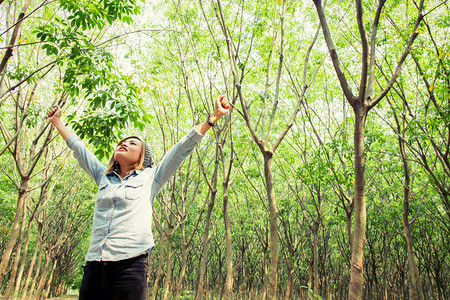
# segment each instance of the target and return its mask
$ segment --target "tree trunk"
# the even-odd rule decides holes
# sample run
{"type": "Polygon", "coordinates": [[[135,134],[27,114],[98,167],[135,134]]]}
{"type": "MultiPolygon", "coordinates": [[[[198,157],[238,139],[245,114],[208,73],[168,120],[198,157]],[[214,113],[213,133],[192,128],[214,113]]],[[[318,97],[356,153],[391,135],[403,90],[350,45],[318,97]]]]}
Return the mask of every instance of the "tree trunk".
{"type": "Polygon", "coordinates": [[[319,267],[318,269],[319,263],[318,242],[318,224],[314,224],[313,235],[313,264],[314,280],[313,289],[314,295],[319,295],[319,267]]]}
{"type": "Polygon", "coordinates": [[[31,232],[32,220],[30,219],[28,224],[27,231],[26,239],[22,256],[16,282],[15,283],[15,293],[19,292],[20,287],[24,269],[25,268],[26,260],[31,232]]]}
{"type": "Polygon", "coordinates": [[[307,294],[309,295],[311,287],[312,287],[312,283],[313,279],[312,280],[312,275],[313,271],[312,273],[313,266],[314,265],[310,264],[307,269],[308,271],[308,287],[309,289],[307,294]]]}
{"type": "MultiPolygon", "coordinates": [[[[40,239],[40,243],[39,254],[36,267],[35,272],[30,289],[30,294],[29,292],[30,298],[33,298],[35,286],[36,286],[36,282],[39,277],[41,269],[42,255],[44,251],[44,247],[43,244],[42,239],[40,239]]],[[[25,296],[23,296],[23,299],[25,299],[25,296]]]]}
{"type": "Polygon", "coordinates": [[[155,280],[153,286],[151,298],[152,300],[156,300],[159,288],[159,284],[162,274],[162,269],[164,258],[164,246],[163,248],[164,242],[164,235],[161,231],[160,234],[160,248],[158,262],[158,266],[155,280]]]}
{"type": "Polygon", "coordinates": [[[241,250],[240,257],[242,274],[241,283],[239,287],[240,293],[242,296],[238,297],[241,298],[245,298],[246,292],[247,292],[246,281],[246,266],[245,262],[246,262],[245,258],[247,247],[246,243],[245,238],[241,238],[241,246],[240,250],[241,250]]]}
{"type": "Polygon", "coordinates": [[[180,229],[182,234],[182,257],[180,269],[179,280],[178,278],[176,297],[177,300],[180,299],[183,291],[185,277],[187,261],[187,247],[185,234],[184,230],[184,223],[180,225],[180,229]]]}
{"type": "Polygon", "coordinates": [[[350,283],[348,299],[362,299],[364,278],[363,276],[364,256],[366,221],[365,185],[365,168],[364,147],[365,125],[366,111],[360,107],[355,108],[354,139],[354,154],[355,164],[354,201],[355,220],[354,224],[352,250],[350,283]]]}
{"type": "Polygon", "coordinates": [[[165,258],[166,264],[166,272],[165,285],[165,289],[163,297],[163,300],[165,300],[169,299],[171,280],[171,248],[170,244],[171,234],[170,222],[169,221],[167,225],[166,240],[166,254],[165,258]]]}
{"type": "Polygon", "coordinates": [[[279,253],[278,252],[279,245],[278,236],[278,209],[276,204],[273,180],[271,169],[271,165],[273,153],[270,151],[266,151],[264,154],[264,172],[266,185],[266,189],[268,197],[270,216],[270,241],[271,249],[270,270],[268,286],[267,299],[271,300],[275,300],[277,294],[278,272],[279,253]]]}
{"type": "Polygon", "coordinates": [[[224,287],[224,300],[230,300],[232,296],[233,280],[233,258],[231,238],[230,223],[228,213],[228,186],[224,184],[223,206],[224,224],[225,226],[224,231],[226,246],[226,260],[227,272],[224,287]]]}
{"type": "MultiPolygon", "coordinates": [[[[424,300],[424,294],[418,270],[415,261],[413,250],[413,245],[409,217],[409,204],[411,188],[410,168],[408,155],[406,151],[405,134],[407,124],[405,120],[403,120],[403,128],[402,133],[403,137],[398,138],[401,157],[402,157],[404,174],[404,186],[403,190],[404,194],[403,201],[403,224],[406,242],[407,242],[408,264],[408,270],[409,278],[408,276],[409,288],[409,299],[413,300],[417,299],[424,300]]],[[[400,127],[397,122],[397,128],[400,132],[400,127]]]]}
{"type": "Polygon", "coordinates": [[[46,281],[45,280],[47,276],[49,270],[49,266],[51,259],[51,252],[49,252],[47,256],[46,254],[46,262],[44,267],[42,276],[40,276],[40,279],[37,288],[36,295],[36,299],[43,299],[44,297],[43,291],[45,286],[46,281]]]}
{"type": "Polygon", "coordinates": [[[292,296],[293,278],[295,270],[293,269],[292,262],[294,258],[293,257],[292,251],[289,251],[289,260],[287,263],[288,279],[288,283],[287,283],[285,299],[288,300],[292,298],[292,296]]]}
{"type": "Polygon", "coordinates": [[[205,286],[208,257],[209,241],[209,232],[210,228],[212,211],[214,206],[214,201],[216,193],[214,189],[211,194],[210,202],[208,206],[207,216],[205,222],[205,230],[203,238],[203,249],[201,261],[199,281],[197,289],[196,300],[202,299],[203,297],[205,286]]]}
{"type": "Polygon", "coordinates": [[[5,274],[15,243],[16,245],[17,238],[20,232],[20,227],[22,217],[24,214],[24,210],[26,198],[28,194],[29,182],[29,177],[22,177],[19,192],[16,212],[12,230],[11,235],[6,246],[1,259],[0,266],[0,282],[2,281],[5,274]]]}
{"type": "Polygon", "coordinates": [[[408,258],[408,262],[409,284],[409,299],[413,300],[418,299],[423,300],[424,298],[423,290],[419,274],[415,260],[414,256],[412,243],[412,239],[409,227],[404,224],[405,236],[407,244],[408,258]]]}
{"type": "MultiPolygon", "coordinates": [[[[6,292],[5,291],[4,298],[5,300],[9,299],[9,297],[13,288],[16,278],[19,263],[21,256],[22,244],[23,240],[23,236],[25,228],[26,219],[26,215],[24,212],[22,219],[19,236],[18,242],[17,243],[15,257],[13,265],[11,271],[11,273],[6,292]]],[[[22,211],[25,211],[26,203],[26,201],[24,201],[22,211]]]]}
{"type": "Polygon", "coordinates": [[[53,263],[52,270],[50,274],[49,278],[46,285],[47,287],[44,293],[44,298],[49,298],[49,294],[50,294],[52,279],[53,281],[54,272],[56,268],[57,263],[57,259],[55,259],[53,263]]]}
{"type": "MultiPolygon", "coordinates": [[[[266,278],[268,278],[267,273],[268,275],[268,268],[266,260],[267,254],[267,248],[264,248],[263,253],[263,269],[263,280],[266,278]]],[[[264,284],[262,286],[262,292],[261,299],[266,299],[267,291],[267,286],[268,285],[264,284]]]]}
{"type": "MultiPolygon", "coordinates": [[[[30,216],[28,222],[26,240],[24,247],[24,249],[19,269],[15,286],[15,293],[19,292],[20,287],[24,269],[27,262],[26,257],[27,259],[28,248],[30,240],[31,231],[32,225],[39,207],[44,200],[47,196],[48,188],[48,183],[46,183],[41,189],[39,200],[33,212],[30,216]]],[[[34,267],[34,262],[36,258],[36,251],[33,257],[33,265],[34,267]]],[[[43,229],[42,228],[39,224],[39,230],[43,229]]],[[[40,235],[42,233],[39,233],[39,237],[40,235]]]]}
{"type": "Polygon", "coordinates": [[[348,239],[350,247],[351,248],[353,244],[353,240],[352,223],[352,215],[353,209],[349,210],[351,211],[347,210],[346,211],[346,224],[348,239]]]}
{"type": "Polygon", "coordinates": [[[40,234],[38,234],[37,243],[36,241],[35,249],[30,265],[28,271],[24,286],[21,299],[26,299],[28,288],[32,275],[36,261],[37,254],[41,244],[40,240],[41,242],[40,234]]]}

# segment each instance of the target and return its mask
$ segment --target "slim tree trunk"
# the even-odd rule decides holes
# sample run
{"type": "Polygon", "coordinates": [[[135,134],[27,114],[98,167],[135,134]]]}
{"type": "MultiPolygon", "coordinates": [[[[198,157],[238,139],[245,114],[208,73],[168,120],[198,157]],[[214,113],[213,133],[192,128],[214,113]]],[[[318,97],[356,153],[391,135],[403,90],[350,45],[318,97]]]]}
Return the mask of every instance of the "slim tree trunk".
{"type": "Polygon", "coordinates": [[[403,117],[403,123],[401,129],[397,116],[395,116],[397,127],[397,131],[403,135],[398,137],[400,152],[402,158],[404,174],[403,201],[403,224],[406,242],[407,242],[408,264],[409,299],[413,300],[417,299],[424,300],[424,295],[422,285],[414,256],[413,245],[409,217],[409,205],[411,190],[411,183],[409,159],[406,150],[405,135],[407,127],[406,121],[403,117]]]}
{"type": "Polygon", "coordinates": [[[15,245],[20,232],[20,227],[22,217],[24,214],[24,210],[26,198],[28,194],[29,182],[29,177],[22,177],[19,192],[16,212],[12,230],[11,229],[11,234],[2,256],[0,263],[0,282],[2,281],[5,274],[14,246],[15,245]]]}
{"type": "Polygon", "coordinates": [[[223,206],[224,224],[225,226],[224,231],[226,247],[226,262],[227,270],[224,287],[224,299],[230,300],[232,296],[233,280],[233,258],[231,238],[230,223],[228,212],[228,185],[224,185],[223,206]]]}
{"type": "Polygon", "coordinates": [[[161,230],[160,235],[160,246],[158,262],[158,266],[155,280],[153,286],[151,298],[153,300],[155,300],[157,296],[159,288],[159,284],[162,274],[162,268],[164,260],[164,246],[163,248],[164,242],[164,235],[161,230]]]}
{"type": "MultiPolygon", "coordinates": [[[[178,224],[180,225],[181,237],[182,248],[181,259],[180,272],[178,280],[176,287],[176,299],[180,299],[182,295],[184,288],[186,274],[188,253],[188,248],[192,242],[194,235],[196,232],[202,216],[203,208],[199,215],[192,231],[189,237],[186,236],[185,225],[185,221],[188,214],[186,211],[186,197],[189,184],[189,176],[186,176],[185,181],[185,186],[182,190],[181,200],[179,205],[178,212],[178,224]]],[[[216,183],[217,171],[218,161],[216,155],[216,166],[213,177],[213,183],[215,187],[216,183]]],[[[199,161],[201,166],[202,172],[205,177],[207,176],[200,159],[199,161]]],[[[209,180],[207,180],[208,185],[211,190],[213,190],[216,188],[211,186],[209,180]]],[[[197,190],[198,185],[194,189],[193,196],[195,199],[195,194],[197,190]]],[[[209,193],[205,200],[204,206],[206,206],[206,202],[209,198],[209,193]]],[[[189,165],[192,163],[189,159],[189,165]]],[[[187,172],[189,175],[189,167],[187,172]]]]}
{"type": "Polygon", "coordinates": [[[279,253],[278,252],[279,245],[278,236],[278,209],[276,203],[275,196],[272,173],[271,168],[272,157],[273,153],[270,151],[266,151],[264,154],[264,171],[266,186],[266,191],[268,196],[270,219],[270,231],[271,253],[271,262],[270,269],[268,286],[267,299],[271,300],[275,300],[277,294],[278,272],[279,253]]]}
{"type": "Polygon", "coordinates": [[[310,287],[312,286],[313,278],[311,277],[313,277],[312,273],[313,275],[312,269],[313,271],[313,264],[311,263],[308,267],[308,285],[309,289],[307,294],[311,293],[310,292],[310,287]]]}
{"type": "Polygon", "coordinates": [[[180,229],[182,233],[182,252],[181,256],[182,256],[180,269],[179,280],[178,278],[176,297],[177,300],[180,299],[183,291],[185,277],[187,261],[187,246],[185,234],[184,230],[184,223],[180,224],[180,229]]]}
{"type": "Polygon", "coordinates": [[[46,262],[44,267],[43,272],[41,276],[39,276],[40,279],[38,283],[36,294],[36,299],[43,299],[44,296],[43,293],[46,281],[45,280],[47,276],[51,259],[51,250],[46,256],[46,262]]]}
{"type": "Polygon", "coordinates": [[[41,242],[40,244],[41,237],[40,239],[40,234],[38,234],[37,243],[36,241],[35,249],[30,265],[28,271],[24,286],[22,294],[22,299],[26,299],[28,288],[32,275],[36,261],[37,254],[40,247],[41,242]]]}
{"type": "MultiPolygon", "coordinates": [[[[404,224],[405,236],[407,244],[408,259],[409,287],[409,299],[413,300],[418,299],[423,300],[424,298],[423,290],[419,274],[416,263],[415,264],[415,259],[413,251],[412,239],[410,230],[409,225],[405,225],[405,221],[404,224]]],[[[405,211],[404,214],[405,216],[405,211]]]]}
{"type": "MultiPolygon", "coordinates": [[[[205,223],[205,229],[203,237],[203,249],[201,259],[199,275],[199,279],[196,294],[196,300],[202,299],[206,293],[205,291],[205,287],[207,284],[207,266],[208,262],[209,242],[209,234],[211,223],[211,217],[213,209],[215,204],[215,200],[217,192],[217,178],[219,162],[218,145],[216,145],[216,152],[215,156],[214,169],[211,181],[207,179],[209,187],[210,195],[205,223]]],[[[205,178],[206,176],[204,172],[205,178]]]]}
{"type": "MultiPolygon", "coordinates": [[[[40,239],[40,243],[39,254],[38,258],[37,263],[34,274],[34,277],[32,277],[32,282],[29,294],[31,298],[35,293],[34,293],[37,280],[39,278],[41,270],[42,256],[44,252],[44,248],[42,239],[40,239]]],[[[25,297],[22,298],[25,299],[25,297]]]]}
{"type": "MultiPolygon", "coordinates": [[[[8,283],[7,289],[4,295],[5,300],[9,299],[9,297],[13,288],[16,278],[19,263],[21,256],[22,244],[23,240],[23,236],[25,228],[26,219],[26,215],[24,212],[22,219],[22,221],[20,229],[19,238],[17,243],[15,257],[13,265],[11,271],[10,279],[8,283]]],[[[25,211],[26,203],[24,200],[22,211],[25,211]]]]}
{"type": "MultiPolygon", "coordinates": [[[[350,247],[351,248],[353,244],[353,240],[352,223],[352,219],[353,207],[350,211],[346,210],[346,224],[348,239],[350,247]]],[[[353,201],[353,199],[351,200],[353,201]]],[[[352,203],[353,206],[353,202],[352,203]]]]}
{"type": "Polygon", "coordinates": [[[208,258],[209,240],[209,233],[211,222],[211,218],[216,192],[217,191],[213,190],[210,197],[210,201],[205,222],[205,231],[203,237],[203,249],[201,261],[198,287],[197,289],[196,300],[201,300],[204,295],[207,267],[208,258]]]}
{"type": "Polygon", "coordinates": [[[355,219],[353,235],[351,266],[351,272],[349,292],[349,299],[362,299],[363,289],[363,283],[364,249],[366,238],[366,214],[365,191],[365,168],[364,147],[365,125],[366,112],[362,109],[358,107],[355,111],[354,138],[354,158],[355,162],[354,203],[355,219]]]}
{"type": "Polygon", "coordinates": [[[241,246],[240,260],[241,264],[241,271],[242,269],[241,275],[242,273],[241,283],[239,287],[240,293],[241,296],[238,298],[245,298],[246,292],[247,291],[246,284],[246,263],[245,265],[246,259],[245,261],[246,253],[247,246],[244,238],[241,238],[242,243],[241,246]]]}
{"type": "Polygon", "coordinates": [[[318,224],[314,224],[313,235],[313,255],[314,259],[313,263],[314,279],[313,289],[314,295],[319,295],[319,267],[318,269],[319,264],[319,260],[318,241],[318,224]]]}
{"type": "Polygon", "coordinates": [[[288,282],[286,288],[286,292],[285,299],[288,300],[292,298],[292,291],[294,276],[295,271],[292,264],[293,258],[294,260],[292,251],[289,251],[289,261],[287,262],[288,278],[288,282]]]}
{"type": "Polygon", "coordinates": [[[170,222],[169,221],[167,225],[166,240],[166,254],[165,258],[166,262],[166,272],[165,285],[165,289],[163,297],[163,300],[165,300],[169,299],[170,288],[171,282],[171,248],[170,244],[171,234],[170,222]]]}
{"type": "Polygon", "coordinates": [[[49,294],[50,294],[52,279],[53,281],[54,272],[56,268],[57,263],[57,259],[55,259],[53,263],[52,269],[48,280],[46,285],[47,287],[45,292],[44,293],[44,298],[49,298],[49,294]]]}
{"type": "Polygon", "coordinates": [[[26,260],[30,238],[31,232],[32,220],[30,219],[28,223],[26,238],[24,249],[17,276],[17,279],[15,283],[15,290],[16,294],[19,291],[23,274],[24,268],[25,268],[26,260]]]}
{"type": "MultiPolygon", "coordinates": [[[[267,273],[268,275],[268,268],[266,260],[267,254],[267,247],[263,252],[263,269],[263,283],[265,278],[268,278],[267,273]]],[[[262,299],[266,299],[267,293],[267,285],[265,284],[263,284],[262,288],[262,293],[261,297],[262,299]]]]}
{"type": "MultiPolygon", "coordinates": [[[[48,184],[45,184],[42,188],[38,203],[35,208],[33,213],[31,214],[28,222],[27,231],[26,241],[25,243],[19,270],[15,286],[15,290],[16,294],[19,291],[23,273],[26,264],[26,260],[27,256],[29,243],[30,239],[32,225],[34,220],[35,220],[35,215],[40,205],[44,200],[47,194],[47,190],[48,184]]],[[[33,267],[36,256],[36,251],[33,257],[33,267]]],[[[40,237],[40,232],[39,235],[40,237]]]]}

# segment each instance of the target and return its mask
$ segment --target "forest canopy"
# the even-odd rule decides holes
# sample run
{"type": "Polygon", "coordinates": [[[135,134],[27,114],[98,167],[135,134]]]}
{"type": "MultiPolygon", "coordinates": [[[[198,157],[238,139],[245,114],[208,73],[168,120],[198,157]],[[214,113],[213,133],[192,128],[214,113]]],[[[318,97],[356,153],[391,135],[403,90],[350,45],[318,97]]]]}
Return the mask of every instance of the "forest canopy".
{"type": "Polygon", "coordinates": [[[216,96],[225,95],[232,107],[163,188],[153,205],[153,229],[156,245],[149,257],[148,283],[150,299],[251,299],[256,298],[279,299],[448,299],[450,292],[450,21],[450,7],[447,0],[311,1],[273,0],[226,1],[64,0],[56,1],[0,0],[0,254],[0,296],[46,298],[78,292],[89,241],[97,188],[95,182],[81,170],[68,147],[47,120],[47,111],[56,104],[62,108],[64,121],[106,166],[118,140],[127,135],[143,136],[157,161],[196,124],[202,123],[213,110],[216,96]]]}

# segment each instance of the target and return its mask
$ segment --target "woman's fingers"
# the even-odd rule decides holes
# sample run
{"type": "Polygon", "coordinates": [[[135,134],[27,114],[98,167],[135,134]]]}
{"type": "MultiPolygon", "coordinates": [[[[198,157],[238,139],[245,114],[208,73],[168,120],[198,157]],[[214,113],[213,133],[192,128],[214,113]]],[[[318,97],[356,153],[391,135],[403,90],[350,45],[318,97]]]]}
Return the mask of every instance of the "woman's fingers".
{"type": "Polygon", "coordinates": [[[52,107],[48,112],[47,117],[49,118],[53,116],[53,115],[56,111],[55,107],[52,107]]]}
{"type": "Polygon", "coordinates": [[[221,99],[221,104],[223,108],[227,109],[231,108],[230,107],[228,100],[224,97],[222,98],[221,99]]]}
{"type": "Polygon", "coordinates": [[[228,110],[230,107],[229,103],[225,96],[223,95],[221,95],[217,98],[216,103],[216,108],[219,109],[223,109],[228,110]]]}
{"type": "Polygon", "coordinates": [[[57,106],[54,106],[51,108],[50,109],[48,112],[47,117],[50,118],[58,111],[59,107],[60,106],[55,105],[57,106]]]}

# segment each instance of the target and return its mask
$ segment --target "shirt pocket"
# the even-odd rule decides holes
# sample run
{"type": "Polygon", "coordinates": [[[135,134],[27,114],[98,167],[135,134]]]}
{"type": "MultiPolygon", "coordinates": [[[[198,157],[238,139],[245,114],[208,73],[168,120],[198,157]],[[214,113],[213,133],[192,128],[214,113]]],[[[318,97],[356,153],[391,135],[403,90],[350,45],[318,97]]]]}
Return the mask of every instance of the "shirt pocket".
{"type": "Polygon", "coordinates": [[[98,198],[99,200],[110,199],[112,194],[111,185],[107,183],[101,183],[98,188],[97,198],[98,198]]]}
{"type": "Polygon", "coordinates": [[[144,189],[144,182],[141,180],[137,181],[131,181],[126,183],[125,186],[125,198],[129,200],[135,200],[141,197],[143,197],[144,189]]]}

